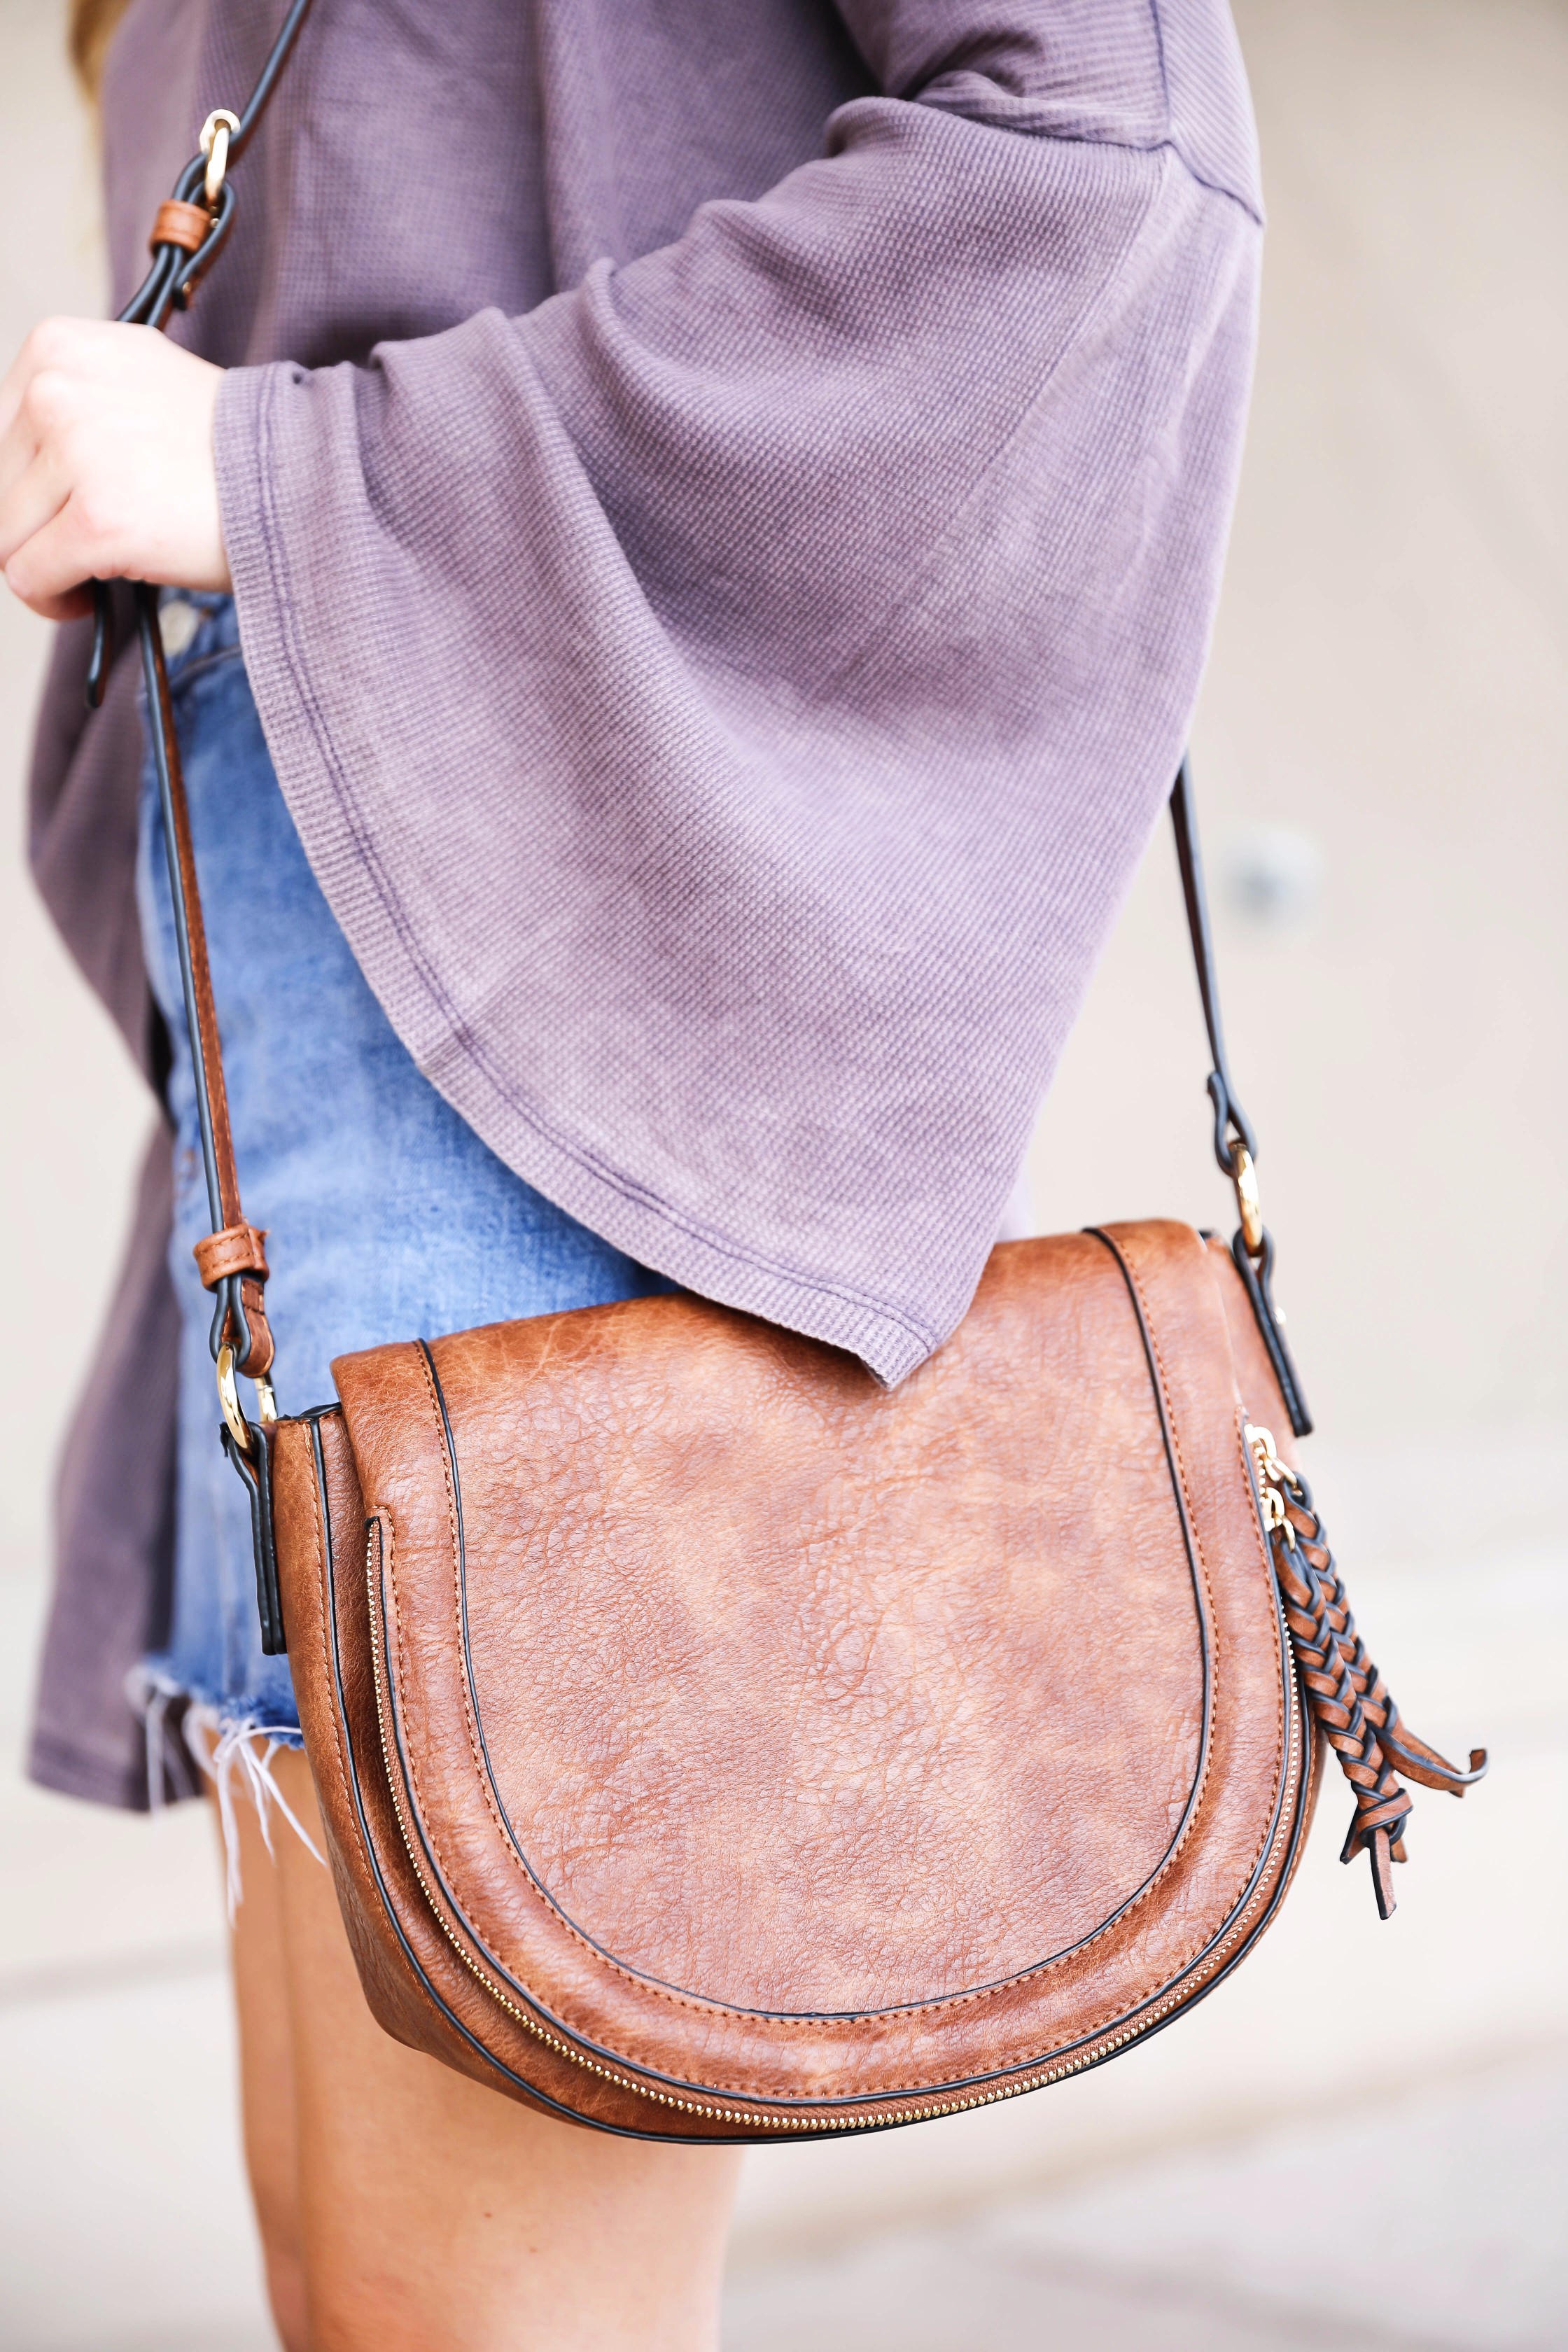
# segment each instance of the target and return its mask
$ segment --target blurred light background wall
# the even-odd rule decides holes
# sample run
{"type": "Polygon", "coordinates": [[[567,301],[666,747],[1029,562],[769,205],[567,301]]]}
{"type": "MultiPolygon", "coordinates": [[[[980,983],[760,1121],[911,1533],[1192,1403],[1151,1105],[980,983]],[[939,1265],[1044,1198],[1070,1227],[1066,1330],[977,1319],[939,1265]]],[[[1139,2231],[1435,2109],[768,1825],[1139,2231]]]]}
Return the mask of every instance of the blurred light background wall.
{"type": "MultiPolygon", "coordinates": [[[[1336,1865],[1346,1803],[1331,1784],[1293,1902],[1247,1970],[1170,2036],[1048,2095],[875,2142],[755,2157],[742,2195],[727,2343],[867,2347],[1405,2345],[1538,2347],[1568,2344],[1563,2220],[1568,2020],[1563,1831],[1568,1785],[1565,1296],[1568,985],[1568,12],[1559,0],[1244,0],[1237,14],[1258,105],[1271,220],[1258,392],[1224,604],[1194,738],[1233,1066],[1263,1143],[1260,1173],[1292,1335],[1320,1429],[1308,1455],[1365,1632],[1415,1727],[1453,1753],[1489,1740],[1493,1777],[1465,1806],[1421,1798],[1396,1921],[1379,1927],[1363,1874],[1336,1865]]],[[[47,630],[0,598],[0,774],[11,815],[0,889],[0,2339],[15,2352],[236,2351],[267,2343],[236,2153],[221,1916],[204,1808],[147,1822],[95,1814],[22,1785],[27,1674],[43,1599],[52,1458],[111,1273],[148,1104],[31,895],[19,852],[25,746],[47,630]]],[[[1165,831],[1153,842],[1043,1118],[1030,1169],[1041,1229],[1155,1212],[1225,1223],[1229,1202],[1209,1158],[1202,1034],[1165,831]]],[[[8,353],[38,314],[102,305],[91,133],[64,69],[60,0],[0,0],[0,339],[8,353]]]]}

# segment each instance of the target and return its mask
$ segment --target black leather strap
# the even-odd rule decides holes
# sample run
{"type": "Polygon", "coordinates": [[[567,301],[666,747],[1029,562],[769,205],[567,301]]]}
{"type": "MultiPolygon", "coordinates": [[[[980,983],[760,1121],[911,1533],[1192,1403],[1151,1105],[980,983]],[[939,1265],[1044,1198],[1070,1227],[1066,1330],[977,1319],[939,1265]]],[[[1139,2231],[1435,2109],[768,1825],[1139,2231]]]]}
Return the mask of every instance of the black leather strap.
{"type": "MultiPolygon", "coordinates": [[[[224,1446],[247,1488],[252,1522],[263,1654],[280,1654],[286,1646],[279,1601],[270,1496],[271,1339],[263,1302],[266,1265],[259,1237],[245,1226],[229,1132],[220,1043],[210,986],[204,925],[154,588],[136,582],[133,593],[165,832],[183,992],[196,1091],[202,1150],[213,1234],[240,1234],[248,1244],[241,1264],[203,1277],[216,1297],[211,1338],[226,1422],[224,1446]],[[234,1370],[256,1379],[263,1418],[250,1423],[238,1402],[234,1370]]],[[[292,0],[257,83],[227,137],[226,154],[215,151],[210,184],[205,151],[185,165],[158,221],[152,268],[120,316],[120,321],[164,329],[174,310],[185,304],[226,236],[234,215],[234,191],[226,169],[243,154],[266,108],[312,2],[292,0]],[[210,226],[193,248],[204,216],[210,226]]],[[[109,585],[94,582],[95,630],[87,681],[89,708],[100,704],[113,652],[109,585]]]]}
{"type": "MultiPolygon", "coordinates": [[[[1170,807],[1190,937],[1212,1061],[1207,1087],[1215,1112],[1214,1150],[1220,1169],[1235,1181],[1238,1142],[1254,1161],[1259,1157],[1255,1130],[1237,1095],[1227,1063],[1188,754],[1184,756],[1172,789],[1170,807]]],[[[1239,1227],[1230,1245],[1282,1394],[1295,1436],[1310,1435],[1313,1424],[1271,1293],[1275,1244],[1266,1227],[1258,1248],[1251,1253],[1239,1227]]]]}
{"type": "Polygon", "coordinates": [[[1171,793],[1170,807],[1192,945],[1213,1066],[1207,1086],[1215,1109],[1215,1149],[1217,1163],[1227,1177],[1234,1176],[1232,1129],[1254,1160],[1259,1155],[1255,1132],[1236,1095],[1226,1059],[1202,858],[1198,837],[1188,754],[1184,756],[1171,793]]]}

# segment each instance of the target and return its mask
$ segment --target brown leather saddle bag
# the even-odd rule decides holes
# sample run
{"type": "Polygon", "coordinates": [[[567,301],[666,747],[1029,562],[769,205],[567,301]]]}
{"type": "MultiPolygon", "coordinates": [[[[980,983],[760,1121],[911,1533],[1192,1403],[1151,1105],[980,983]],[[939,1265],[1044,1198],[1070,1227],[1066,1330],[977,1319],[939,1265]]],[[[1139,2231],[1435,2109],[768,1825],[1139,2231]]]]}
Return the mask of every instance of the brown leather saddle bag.
{"type": "MultiPolygon", "coordinates": [[[[1271,1920],[1301,1851],[1326,1738],[1355,1792],[1345,1856],[1365,1850],[1385,1916],[1410,1801],[1398,1774],[1459,1793],[1486,1760],[1461,1774],[1408,1734],[1355,1629],[1326,1538],[1282,1433],[1310,1427],[1271,1300],[1272,1245],[1257,1208],[1254,1136],[1227,1074],[1185,767],[1171,803],[1212,1055],[1216,1153],[1241,1205],[1233,1247],[1163,1222],[998,1246],[956,1336],[894,1393],[839,1352],[690,1297],[658,1297],[376,1349],[336,1362],[337,1405],[280,1422],[272,1402],[264,1243],[240,1210],[197,883],[153,591],[136,589],[214,1234],[195,1253],[209,1290],[226,1446],[250,1495],[264,1647],[288,1651],[342,1909],[372,2011],[402,2041],[539,2108],[636,2136],[755,2140],[892,2126],[989,2104],[1079,2074],[1167,2024],[1233,1969],[1271,1920]],[[236,1373],[256,1381],[257,1418],[242,1410],[236,1373]]],[[[123,315],[159,327],[207,268],[230,225],[229,163],[242,154],[309,3],[295,0],[244,117],[215,117],[155,230],[153,269],[123,315]]],[[[108,656],[101,605],[89,698],[108,656]]]]}
{"type": "Polygon", "coordinates": [[[646,1298],[363,1352],[333,1366],[341,1405],[273,1427],[269,1447],[282,1619],[340,1897],[371,2006],[389,2032],[517,2095],[622,2131],[733,2139],[890,2125],[983,2105],[1078,2073],[1168,2021],[1232,1968],[1268,1925],[1299,1856],[1316,1788],[1315,1741],[1262,1523],[1244,1423],[1282,1405],[1231,1256],[1182,1225],[1153,1223],[998,1247],[959,1333],[894,1394],[847,1357],[688,1297],[646,1298]]]}

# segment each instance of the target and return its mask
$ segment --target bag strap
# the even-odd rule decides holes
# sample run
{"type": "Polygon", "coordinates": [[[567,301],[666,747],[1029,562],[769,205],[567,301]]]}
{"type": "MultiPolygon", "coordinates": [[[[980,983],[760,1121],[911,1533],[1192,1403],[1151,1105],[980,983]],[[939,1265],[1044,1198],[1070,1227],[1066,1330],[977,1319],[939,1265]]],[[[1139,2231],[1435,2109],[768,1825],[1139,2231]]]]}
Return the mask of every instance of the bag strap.
{"type": "Polygon", "coordinates": [[[1230,1247],[1297,1437],[1310,1434],[1313,1424],[1272,1295],[1275,1245],[1262,1217],[1256,1170],[1258,1150],[1255,1131],[1237,1095],[1226,1052],[1212,939],[1190,771],[1190,754],[1184,754],[1171,793],[1170,807],[1190,937],[1211,1057],[1207,1088],[1214,1108],[1214,1147],[1216,1162],[1235,1189],[1240,1220],[1230,1247]]]}
{"type": "MultiPolygon", "coordinates": [[[[267,1468],[266,1426],[278,1418],[270,1378],[276,1350],[265,1313],[266,1236],[244,1218],[235,1160],[201,898],[154,588],[138,582],[134,598],[164,832],[185,1018],[189,1037],[212,1233],[195,1252],[204,1285],[216,1297],[211,1339],[229,1453],[252,1493],[260,1567],[267,1468]],[[252,1427],[238,1402],[237,1373],[256,1382],[261,1430],[252,1427]]],[[[1273,1243],[1261,1220],[1256,1174],[1257,1136],[1236,1094],[1226,1057],[1188,759],[1184,757],[1169,798],[1187,919],[1213,1066],[1206,1084],[1215,1109],[1215,1157],[1236,1190],[1240,1220],[1232,1248],[1297,1435],[1312,1427],[1271,1297],[1273,1243]]],[[[230,229],[235,201],[226,169],[247,146],[308,13],[311,0],[294,0],[242,115],[216,109],[204,127],[200,152],[185,167],[153,226],[152,269],[120,320],[164,328],[174,309],[185,307],[230,229]]],[[[100,702],[110,654],[109,598],[104,583],[95,583],[95,634],[87,687],[90,708],[100,702]]]]}
{"type": "MultiPolygon", "coordinates": [[[[276,1351],[264,1308],[265,1237],[245,1221],[241,1205],[199,889],[154,588],[138,582],[133,590],[157,779],[163,818],[187,1029],[189,1033],[212,1234],[195,1251],[204,1285],[216,1298],[211,1338],[226,1423],[238,1446],[252,1452],[252,1434],[238,1404],[234,1375],[240,1371],[256,1381],[262,1421],[277,1419],[269,1376],[276,1351]]],[[[292,0],[242,113],[216,108],[203,125],[197,153],[182,171],[170,199],[159,207],[150,241],[152,267],[117,320],[164,330],[174,310],[184,310],[231,230],[235,200],[227,170],[247,149],[296,42],[312,0],[292,0]]],[[[101,704],[113,652],[111,607],[107,583],[94,582],[94,635],[86,684],[89,709],[101,704]]]]}

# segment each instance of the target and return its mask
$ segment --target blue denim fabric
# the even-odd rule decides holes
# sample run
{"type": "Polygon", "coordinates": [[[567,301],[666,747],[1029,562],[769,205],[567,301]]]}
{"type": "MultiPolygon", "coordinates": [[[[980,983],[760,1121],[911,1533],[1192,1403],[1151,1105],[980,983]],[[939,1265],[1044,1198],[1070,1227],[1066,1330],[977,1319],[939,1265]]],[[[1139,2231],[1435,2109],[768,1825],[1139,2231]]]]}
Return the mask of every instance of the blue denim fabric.
{"type": "MultiPolygon", "coordinates": [[[[237,1165],[247,1217],[269,1232],[268,1310],[279,1349],[275,1379],[280,1411],[292,1413],[333,1400],[330,1359],[361,1348],[668,1288],[665,1282],[595,1236],[510,1172],[419,1073],[369,989],[309,866],[274,774],[247,679],[230,599],[165,593],[165,640],[178,645],[195,610],[200,625],[168,660],[203,897],[237,1165]]],[[[153,1693],[189,1696],[229,1730],[245,1726],[298,1735],[288,1660],[260,1654],[247,1508],[242,1486],[223,1455],[208,1335],[213,1305],[198,1281],[191,1249],[209,1226],[160,810],[150,757],[142,787],[137,888],[148,974],[173,1038],[175,1223],[169,1263],[183,1317],[174,1620],[167,1647],[144,1668],[153,1693]]]]}

